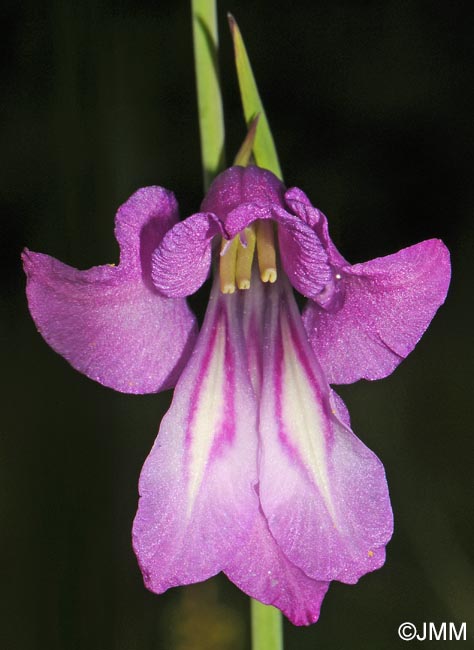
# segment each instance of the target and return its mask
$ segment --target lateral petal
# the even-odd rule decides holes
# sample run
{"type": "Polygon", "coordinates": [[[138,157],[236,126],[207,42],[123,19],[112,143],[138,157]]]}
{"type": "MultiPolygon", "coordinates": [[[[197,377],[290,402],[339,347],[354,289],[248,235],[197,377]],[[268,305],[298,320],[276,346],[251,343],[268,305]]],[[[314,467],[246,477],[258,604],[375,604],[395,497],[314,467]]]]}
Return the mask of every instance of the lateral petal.
{"type": "Polygon", "coordinates": [[[120,264],[99,266],[85,271],[79,271],[49,256],[25,250],[23,259],[27,280],[27,294],[30,311],[38,329],[50,346],[67,360],[76,369],[102,384],[119,391],[130,393],[147,393],[173,387],[191,350],[197,333],[195,319],[184,300],[170,300],[159,295],[151,281],[151,253],[171,225],[178,218],[177,207],[173,194],[159,187],[148,187],[138,191],[119,209],[116,219],[116,236],[120,245],[120,264]]]}
{"type": "Polygon", "coordinates": [[[430,323],[440,305],[444,302],[450,281],[450,263],[448,250],[440,240],[431,239],[402,250],[395,254],[352,266],[347,265],[339,271],[344,295],[338,309],[326,310],[314,302],[308,302],[303,315],[303,322],[314,351],[323,368],[329,382],[337,384],[354,382],[361,378],[378,379],[388,376],[413,349],[430,323]]]}
{"type": "Polygon", "coordinates": [[[381,566],[385,557],[384,547],[392,535],[392,515],[383,466],[377,458],[352,432],[344,421],[348,420],[337,398],[329,392],[329,387],[307,340],[295,302],[288,288],[275,286],[269,289],[270,308],[266,322],[267,342],[263,373],[260,419],[261,454],[259,471],[261,504],[271,532],[286,557],[309,577],[322,581],[338,580],[349,583],[355,583],[360,576],[381,566]]]}
{"type": "Polygon", "coordinates": [[[218,279],[214,285],[204,323],[192,356],[176,387],[171,407],[163,419],[155,444],[143,467],[139,485],[140,499],[133,530],[133,542],[147,588],[159,594],[172,586],[202,581],[225,568],[238,548],[245,543],[258,511],[254,488],[257,478],[256,459],[257,431],[255,398],[248,374],[238,294],[225,297],[219,292],[218,279]]]}
{"type": "Polygon", "coordinates": [[[313,230],[299,219],[282,210],[273,215],[279,225],[278,230],[278,237],[282,262],[284,269],[291,283],[300,293],[309,298],[316,298],[332,280],[332,272],[328,263],[327,254],[319,238],[313,230]]]}
{"type": "Polygon", "coordinates": [[[216,234],[224,234],[222,226],[217,216],[212,213],[197,213],[178,223],[168,231],[152,256],[152,279],[157,289],[164,295],[177,298],[187,296],[197,291],[207,278],[211,266],[212,240],[216,234]]]}
{"type": "Polygon", "coordinates": [[[336,248],[329,236],[327,217],[317,208],[313,206],[308,198],[303,191],[298,188],[294,187],[287,190],[285,194],[285,201],[290,211],[315,231],[320,239],[327,253],[330,264],[337,267],[344,266],[348,264],[336,248]]]}

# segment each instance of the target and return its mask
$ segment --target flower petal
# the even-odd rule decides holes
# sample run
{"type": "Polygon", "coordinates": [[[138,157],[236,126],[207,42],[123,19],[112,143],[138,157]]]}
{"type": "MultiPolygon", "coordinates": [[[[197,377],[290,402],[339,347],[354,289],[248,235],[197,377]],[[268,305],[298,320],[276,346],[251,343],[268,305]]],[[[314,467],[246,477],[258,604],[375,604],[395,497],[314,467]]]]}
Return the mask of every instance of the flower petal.
{"type": "MultiPolygon", "coordinates": [[[[339,418],[339,400],[330,394],[325,378],[308,344],[294,299],[289,290],[275,285],[269,290],[271,308],[267,316],[267,355],[264,360],[260,416],[261,458],[259,471],[261,504],[271,532],[280,548],[290,561],[315,580],[329,581],[335,579],[349,583],[355,583],[360,576],[381,566],[385,556],[384,547],[392,534],[392,516],[383,466],[374,454],[362,444],[339,418]]],[[[345,421],[347,417],[342,410],[341,417],[345,421]]]]}
{"type": "Polygon", "coordinates": [[[329,582],[322,582],[310,579],[286,558],[279,548],[271,534],[263,514],[259,513],[249,534],[246,543],[238,548],[230,563],[225,569],[226,575],[246,594],[266,604],[273,605],[282,611],[294,625],[310,625],[318,620],[322,602],[329,586],[329,582]]]}
{"type": "Polygon", "coordinates": [[[346,261],[335,247],[329,236],[327,219],[323,212],[313,206],[303,191],[298,188],[294,187],[287,190],[285,194],[285,201],[290,211],[315,231],[320,239],[327,253],[330,264],[338,267],[347,265],[346,261]]]}
{"type": "Polygon", "coordinates": [[[164,295],[171,297],[183,297],[191,294],[198,290],[208,276],[211,263],[211,243],[214,236],[223,233],[222,225],[215,214],[204,213],[197,213],[178,223],[166,234],[159,246],[155,251],[152,258],[152,278],[157,289],[164,295]]]}
{"type": "MultiPolygon", "coordinates": [[[[255,486],[254,495],[257,515],[244,543],[238,547],[224,570],[228,577],[242,590],[250,596],[260,601],[278,607],[296,625],[306,625],[317,621],[321,603],[328,587],[328,583],[317,582],[309,578],[288,560],[278,547],[269,530],[258,500],[258,486],[255,486]]],[[[266,296],[265,285],[259,281],[258,272],[254,267],[250,290],[239,293],[240,310],[247,353],[247,364],[253,389],[259,400],[262,384],[262,371],[264,351],[262,343],[266,296]]]]}
{"type": "Polygon", "coordinates": [[[333,311],[339,307],[343,298],[342,288],[339,279],[338,269],[342,266],[346,266],[347,262],[339,253],[329,236],[327,219],[321,211],[312,205],[304,193],[299,188],[291,188],[285,194],[285,200],[289,210],[295,214],[297,218],[310,227],[317,236],[326,253],[328,263],[330,270],[326,284],[322,290],[317,295],[314,291],[312,295],[305,294],[319,305],[327,310],[333,311]]]}
{"type": "Polygon", "coordinates": [[[450,270],[449,252],[440,240],[431,239],[402,250],[395,254],[352,266],[345,266],[340,272],[344,296],[339,309],[327,310],[314,303],[309,302],[304,312],[303,321],[313,349],[330,383],[351,383],[361,378],[378,379],[389,375],[396,367],[413,349],[444,300],[449,286],[450,270]]]}
{"type": "Polygon", "coordinates": [[[240,206],[231,211],[226,218],[225,226],[227,237],[232,238],[257,219],[270,219],[278,223],[278,236],[279,248],[283,267],[293,286],[301,293],[307,297],[317,297],[332,278],[332,272],[327,262],[327,255],[317,235],[311,228],[298,218],[276,205],[268,207],[248,203],[240,206]]]}
{"type": "Polygon", "coordinates": [[[332,277],[331,271],[327,263],[327,255],[318,236],[309,224],[285,210],[285,205],[283,197],[284,188],[280,180],[273,174],[267,170],[252,166],[244,168],[240,167],[230,168],[218,176],[212,184],[201,208],[210,211],[217,215],[224,225],[228,238],[232,238],[257,219],[272,219],[278,223],[278,234],[281,257],[284,268],[294,287],[304,295],[312,298],[317,296],[325,287],[332,277]]]}
{"type": "Polygon", "coordinates": [[[267,170],[251,166],[229,168],[220,174],[213,182],[201,206],[203,212],[198,213],[179,223],[167,233],[153,257],[153,281],[160,292],[168,296],[176,297],[189,295],[198,289],[207,278],[211,262],[211,240],[217,233],[230,240],[259,218],[277,221],[280,253],[283,266],[294,287],[304,295],[316,299],[333,279],[333,273],[327,262],[327,255],[318,235],[303,219],[285,211],[283,197],[284,187],[277,177],[267,170]]]}
{"type": "Polygon", "coordinates": [[[280,180],[271,172],[265,169],[254,166],[241,167],[236,165],[224,171],[218,175],[211,185],[201,206],[201,210],[215,213],[222,222],[226,224],[227,215],[240,205],[251,204],[256,207],[269,208],[273,206],[283,206],[283,197],[284,187],[280,180]]]}
{"type": "Polygon", "coordinates": [[[177,218],[177,206],[173,194],[157,186],[140,189],[118,210],[116,221],[116,235],[121,247],[119,266],[107,265],[79,271],[51,257],[26,250],[22,256],[27,277],[27,295],[31,314],[40,332],[51,347],[69,361],[73,367],[102,384],[126,393],[148,393],[172,387],[180,373],[196,337],[195,319],[184,300],[170,300],[159,295],[153,286],[150,275],[151,252],[166,231],[177,218]]]}
{"type": "Polygon", "coordinates": [[[161,187],[155,186],[150,186],[138,190],[118,209],[115,222],[115,235],[120,247],[120,268],[127,271],[127,276],[142,277],[147,285],[152,288],[151,275],[151,254],[166,233],[179,220],[179,214],[177,202],[173,193],[161,187]]]}
{"type": "Polygon", "coordinates": [[[316,298],[332,280],[332,272],[327,260],[327,255],[319,238],[314,231],[300,220],[282,210],[274,214],[274,219],[279,223],[278,232],[279,248],[284,269],[292,284],[300,293],[309,298],[316,298]]]}
{"type": "Polygon", "coordinates": [[[171,407],[162,421],[156,442],[143,468],[140,480],[140,499],[133,532],[134,547],[148,588],[159,593],[173,586],[201,581],[220,571],[227,565],[239,546],[245,543],[258,511],[254,488],[257,478],[256,458],[257,432],[255,399],[248,374],[239,307],[240,295],[222,296],[216,281],[204,323],[191,359],[176,387],[171,407]]]}

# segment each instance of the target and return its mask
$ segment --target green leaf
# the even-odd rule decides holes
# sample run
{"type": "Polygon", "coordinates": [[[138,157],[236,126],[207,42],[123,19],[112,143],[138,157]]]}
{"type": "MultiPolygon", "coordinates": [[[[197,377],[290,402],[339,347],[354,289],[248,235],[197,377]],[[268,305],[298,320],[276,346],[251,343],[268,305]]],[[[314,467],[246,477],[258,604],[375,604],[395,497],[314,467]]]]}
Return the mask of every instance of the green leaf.
{"type": "Polygon", "coordinates": [[[249,126],[247,135],[242,144],[234,160],[234,165],[245,166],[249,165],[251,162],[255,139],[260,115],[258,113],[251,122],[249,126]]]}
{"type": "Polygon", "coordinates": [[[195,69],[197,89],[202,162],[204,181],[204,191],[208,188],[213,179],[225,166],[225,137],[222,102],[219,79],[218,60],[218,41],[216,3],[212,0],[191,0],[192,15],[195,69]]]}
{"type": "Polygon", "coordinates": [[[228,14],[229,23],[233,40],[236,67],[245,119],[248,127],[258,114],[260,115],[253,151],[257,165],[270,170],[282,180],[282,174],[273,138],[252,70],[250,62],[241,33],[235,20],[232,15],[228,14]]]}

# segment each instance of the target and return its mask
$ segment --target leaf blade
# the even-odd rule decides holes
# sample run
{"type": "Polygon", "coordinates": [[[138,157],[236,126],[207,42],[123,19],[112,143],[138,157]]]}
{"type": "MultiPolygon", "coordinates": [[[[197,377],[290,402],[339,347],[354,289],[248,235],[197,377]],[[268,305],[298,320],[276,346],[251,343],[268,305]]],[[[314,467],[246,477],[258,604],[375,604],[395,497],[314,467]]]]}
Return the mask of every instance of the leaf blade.
{"type": "Polygon", "coordinates": [[[253,152],[257,165],[268,169],[282,180],[282,173],[274,141],[263,105],[260,96],[245,45],[239,28],[233,16],[228,13],[228,19],[234,46],[235,61],[245,119],[248,127],[259,113],[260,117],[253,147],[253,152]]]}
{"type": "Polygon", "coordinates": [[[196,83],[197,89],[199,122],[204,189],[206,191],[214,177],[225,168],[225,134],[222,99],[220,87],[218,64],[218,38],[216,2],[211,0],[191,0],[196,83]]]}

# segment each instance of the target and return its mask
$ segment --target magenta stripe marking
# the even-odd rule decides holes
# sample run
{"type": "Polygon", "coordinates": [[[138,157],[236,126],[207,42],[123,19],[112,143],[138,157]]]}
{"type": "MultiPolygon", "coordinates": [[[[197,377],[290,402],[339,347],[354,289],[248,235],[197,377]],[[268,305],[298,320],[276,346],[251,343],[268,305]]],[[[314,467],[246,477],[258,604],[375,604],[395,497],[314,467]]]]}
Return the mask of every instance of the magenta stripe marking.
{"type": "Polygon", "coordinates": [[[235,357],[232,347],[229,332],[229,319],[223,304],[218,304],[209,326],[203,325],[209,333],[207,342],[203,339],[202,344],[206,347],[199,371],[195,380],[196,384],[191,397],[185,437],[186,455],[184,467],[186,472],[188,465],[188,459],[189,450],[193,440],[192,432],[199,404],[202,386],[209,371],[212,359],[216,348],[219,326],[223,326],[225,339],[224,354],[224,408],[218,431],[214,436],[209,456],[210,461],[215,459],[222,455],[226,447],[231,444],[235,437],[235,393],[236,389],[235,370],[235,357]]]}
{"type": "Polygon", "coordinates": [[[236,387],[235,368],[235,356],[231,344],[231,337],[228,335],[229,331],[229,321],[226,313],[224,314],[226,335],[224,361],[224,366],[225,370],[224,375],[225,379],[224,402],[224,416],[221,425],[220,430],[215,439],[211,450],[210,457],[213,460],[222,455],[226,447],[232,443],[236,434],[235,421],[236,423],[235,402],[236,387]]]}
{"type": "MultiPolygon", "coordinates": [[[[314,369],[314,364],[320,365],[306,339],[302,343],[301,338],[306,335],[301,333],[301,329],[291,316],[291,310],[287,307],[288,322],[293,343],[295,349],[299,360],[305,371],[308,378],[317,402],[322,407],[323,413],[326,423],[331,420],[332,412],[329,401],[329,387],[321,369],[320,372],[323,378],[317,375],[314,369]]],[[[332,427],[325,426],[324,434],[328,441],[332,440],[333,434],[332,427]]],[[[297,318],[301,318],[299,314],[297,318]]]]}
{"type": "MultiPolygon", "coordinates": [[[[280,442],[289,456],[303,471],[313,485],[314,480],[304,462],[298,449],[291,441],[290,436],[284,426],[282,400],[283,402],[283,348],[281,319],[286,318],[290,331],[293,347],[309,381],[312,392],[318,404],[322,406],[325,418],[328,418],[328,400],[325,399],[318,380],[313,371],[310,361],[305,353],[304,346],[301,342],[299,329],[292,319],[290,310],[284,298],[281,298],[279,307],[280,311],[276,339],[274,343],[275,355],[275,381],[276,385],[275,400],[275,408],[278,427],[278,437],[280,442]]],[[[324,434],[328,442],[332,437],[332,431],[325,425],[324,434]]]]}
{"type": "MultiPolygon", "coordinates": [[[[198,406],[200,393],[203,381],[208,372],[211,359],[214,352],[217,337],[218,323],[222,309],[217,305],[215,314],[209,328],[210,332],[201,366],[196,379],[196,384],[190,400],[190,406],[188,418],[188,425],[186,429],[186,436],[185,441],[186,447],[190,445],[192,441],[191,431],[198,406]]],[[[198,342],[202,345],[205,344],[204,340],[198,342]]],[[[208,328],[205,322],[203,327],[208,328]]]]}

